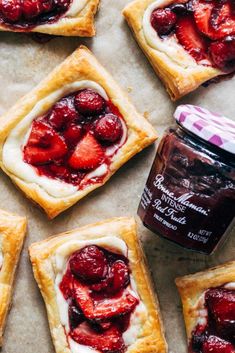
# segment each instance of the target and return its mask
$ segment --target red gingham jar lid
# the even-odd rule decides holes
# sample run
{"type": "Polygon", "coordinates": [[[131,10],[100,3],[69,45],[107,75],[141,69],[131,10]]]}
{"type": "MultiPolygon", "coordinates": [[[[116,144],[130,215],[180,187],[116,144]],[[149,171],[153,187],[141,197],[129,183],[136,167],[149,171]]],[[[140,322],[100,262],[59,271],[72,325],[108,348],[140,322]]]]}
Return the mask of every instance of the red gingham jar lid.
{"type": "Polygon", "coordinates": [[[230,153],[235,154],[235,122],[221,115],[212,112],[204,108],[198,106],[190,105],[179,105],[175,112],[174,116],[177,122],[183,127],[190,132],[199,137],[205,141],[210,143],[230,153]]]}

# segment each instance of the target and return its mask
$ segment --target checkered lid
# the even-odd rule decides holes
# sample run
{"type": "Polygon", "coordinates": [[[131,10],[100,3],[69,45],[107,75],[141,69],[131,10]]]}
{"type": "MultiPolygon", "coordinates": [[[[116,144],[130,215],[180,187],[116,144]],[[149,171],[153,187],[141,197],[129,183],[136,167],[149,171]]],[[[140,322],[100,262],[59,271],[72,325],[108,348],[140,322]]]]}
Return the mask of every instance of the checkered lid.
{"type": "Polygon", "coordinates": [[[235,154],[235,122],[223,116],[216,113],[213,113],[208,110],[207,109],[192,105],[179,105],[174,114],[176,121],[187,130],[194,134],[198,136],[202,139],[220,148],[233,154],[235,154]]]}

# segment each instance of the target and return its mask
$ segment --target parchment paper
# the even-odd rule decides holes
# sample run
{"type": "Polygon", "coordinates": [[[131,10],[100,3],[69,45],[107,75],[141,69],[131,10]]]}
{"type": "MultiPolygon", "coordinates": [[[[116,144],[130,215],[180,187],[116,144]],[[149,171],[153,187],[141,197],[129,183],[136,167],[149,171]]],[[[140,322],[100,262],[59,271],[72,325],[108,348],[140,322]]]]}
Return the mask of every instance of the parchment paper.
{"type": "MultiPolygon", "coordinates": [[[[97,20],[97,35],[94,39],[82,40],[75,38],[56,38],[42,45],[35,42],[26,34],[0,33],[0,114],[12,106],[15,101],[29,91],[59,63],[63,61],[80,43],[84,43],[93,51],[124,89],[129,90],[133,102],[141,113],[148,112],[149,119],[159,132],[159,139],[164,129],[172,123],[172,114],[176,106],[170,100],[163,86],[155,75],[150,65],[134,40],[121,14],[122,9],[129,0],[101,0],[101,7],[97,20]]],[[[0,171],[0,207],[27,216],[29,221],[28,235],[22,255],[17,275],[12,308],[7,323],[3,353],[54,353],[43,302],[33,277],[27,251],[29,244],[57,233],[114,216],[135,215],[139,202],[156,150],[156,145],[142,152],[118,171],[107,184],[64,213],[53,221],[48,221],[45,215],[28,201],[12,184],[9,178],[0,171]]],[[[139,232],[153,276],[160,301],[170,352],[179,353],[186,353],[185,334],[180,301],[174,282],[175,277],[200,270],[235,258],[235,242],[234,233],[230,235],[226,243],[214,255],[209,257],[184,250],[160,238],[144,228],[138,219],[139,232]]],[[[222,113],[231,118],[235,117],[234,100],[235,78],[234,78],[206,88],[202,87],[179,102],[197,104],[222,113]]]]}

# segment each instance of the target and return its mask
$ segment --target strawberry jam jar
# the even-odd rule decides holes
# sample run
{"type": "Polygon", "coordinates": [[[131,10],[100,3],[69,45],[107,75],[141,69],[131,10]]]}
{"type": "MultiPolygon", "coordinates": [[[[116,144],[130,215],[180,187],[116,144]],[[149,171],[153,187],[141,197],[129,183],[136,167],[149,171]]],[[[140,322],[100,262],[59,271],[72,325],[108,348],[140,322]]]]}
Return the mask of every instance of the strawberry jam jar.
{"type": "Polygon", "coordinates": [[[154,232],[186,248],[208,254],[213,252],[222,238],[228,233],[234,222],[235,210],[235,125],[231,120],[202,108],[190,105],[180,105],[175,112],[176,125],[172,127],[166,132],[161,141],[140,202],[138,213],[145,226],[154,232]]]}

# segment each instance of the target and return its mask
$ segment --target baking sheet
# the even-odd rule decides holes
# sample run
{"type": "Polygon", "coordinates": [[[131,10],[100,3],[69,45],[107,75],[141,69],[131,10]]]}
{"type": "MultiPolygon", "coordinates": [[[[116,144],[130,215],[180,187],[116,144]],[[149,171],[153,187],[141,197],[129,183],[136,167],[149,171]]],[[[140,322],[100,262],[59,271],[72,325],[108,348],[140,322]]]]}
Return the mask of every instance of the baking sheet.
{"type": "MultiPolygon", "coordinates": [[[[75,38],[56,38],[42,45],[35,42],[26,34],[0,33],[0,114],[10,107],[17,99],[29,91],[59,63],[63,61],[80,43],[86,44],[113,75],[123,88],[130,91],[131,99],[141,113],[145,113],[161,135],[165,128],[172,123],[172,113],[177,105],[171,102],[162,85],[134,40],[121,14],[121,10],[130,1],[126,0],[111,1],[102,0],[99,14],[97,18],[97,35],[94,39],[82,40],[75,38]]],[[[143,188],[156,151],[156,146],[147,149],[134,158],[117,172],[107,184],[52,221],[48,221],[45,215],[28,201],[12,184],[12,182],[0,171],[0,207],[27,216],[29,220],[29,231],[21,259],[16,281],[12,308],[7,323],[3,353],[54,353],[50,337],[44,305],[33,277],[28,257],[27,248],[32,242],[43,239],[50,235],[114,216],[135,215],[143,188]]],[[[160,301],[170,353],[186,353],[186,345],[184,328],[179,297],[174,282],[175,277],[200,270],[235,258],[235,233],[231,234],[226,243],[213,255],[209,257],[184,250],[158,237],[143,227],[138,219],[139,232],[153,276],[160,301]]],[[[235,118],[234,99],[235,78],[205,88],[201,88],[177,103],[198,104],[226,115],[231,118],[235,118]]]]}

